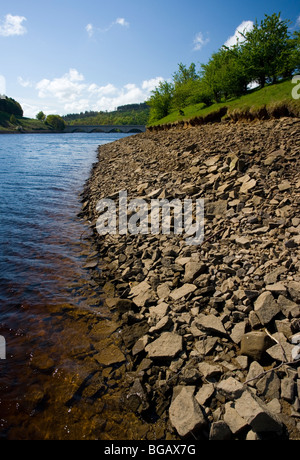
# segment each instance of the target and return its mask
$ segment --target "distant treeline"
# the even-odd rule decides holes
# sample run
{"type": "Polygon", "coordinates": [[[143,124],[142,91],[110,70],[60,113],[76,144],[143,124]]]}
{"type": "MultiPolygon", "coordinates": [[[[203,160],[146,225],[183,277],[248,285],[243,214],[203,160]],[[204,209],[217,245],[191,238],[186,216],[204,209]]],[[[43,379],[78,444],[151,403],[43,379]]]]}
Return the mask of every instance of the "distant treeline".
{"type": "Polygon", "coordinates": [[[9,98],[5,96],[0,96],[0,112],[4,112],[8,114],[13,115],[17,117],[22,117],[23,115],[23,110],[21,106],[18,102],[11,98],[9,98]]]}
{"type": "Polygon", "coordinates": [[[267,84],[274,83],[300,72],[300,30],[292,32],[290,20],[282,20],[280,13],[269,16],[265,15],[264,19],[259,25],[257,21],[251,31],[240,31],[240,38],[234,46],[230,47],[223,46],[219,51],[213,54],[207,64],[202,64],[198,73],[194,62],[188,67],[181,63],[177,72],[174,73],[172,82],[167,81],[161,82],[157,88],[153,91],[148,103],[151,108],[149,122],[151,124],[178,110],[180,114],[184,116],[184,107],[201,103],[206,106],[242,96],[248,92],[250,84],[255,82],[262,88],[267,84]]]}
{"type": "Polygon", "coordinates": [[[150,111],[150,107],[145,103],[141,103],[139,104],[130,104],[117,107],[115,111],[110,112],[98,111],[100,112],[91,111],[87,111],[76,114],[68,114],[62,117],[65,122],[72,125],[75,124],[106,125],[116,124],[121,125],[146,125],[148,121],[150,111]]]}

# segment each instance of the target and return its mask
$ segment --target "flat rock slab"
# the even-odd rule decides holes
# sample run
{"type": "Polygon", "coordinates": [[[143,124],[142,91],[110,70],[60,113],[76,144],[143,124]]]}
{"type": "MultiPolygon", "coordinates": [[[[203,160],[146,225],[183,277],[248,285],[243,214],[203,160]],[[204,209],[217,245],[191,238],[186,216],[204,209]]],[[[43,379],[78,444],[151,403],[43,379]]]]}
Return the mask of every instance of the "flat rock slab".
{"type": "Polygon", "coordinates": [[[172,299],[176,301],[182,298],[195,291],[198,288],[193,284],[184,284],[183,286],[179,288],[174,290],[170,295],[172,299]]]}
{"type": "Polygon", "coordinates": [[[199,428],[205,426],[205,419],[200,406],[197,401],[194,395],[195,390],[195,386],[176,386],[173,391],[173,397],[169,412],[170,421],[180,436],[184,437],[191,433],[195,428],[199,428]]]}
{"type": "Polygon", "coordinates": [[[169,359],[174,358],[181,350],[182,352],[183,342],[182,337],[177,334],[169,332],[163,332],[159,338],[149,344],[144,350],[148,353],[148,357],[154,359],[165,359],[163,358],[169,359]]]}

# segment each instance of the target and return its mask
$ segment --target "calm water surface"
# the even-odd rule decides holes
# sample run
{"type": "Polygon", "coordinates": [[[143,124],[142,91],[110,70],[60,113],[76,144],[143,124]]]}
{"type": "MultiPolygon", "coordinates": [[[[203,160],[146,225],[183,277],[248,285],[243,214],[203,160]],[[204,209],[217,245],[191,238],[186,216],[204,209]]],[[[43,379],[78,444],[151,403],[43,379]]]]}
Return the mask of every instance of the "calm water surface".
{"type": "MultiPolygon", "coordinates": [[[[0,360],[0,437],[11,439],[108,439],[128,437],[118,425],[118,409],[111,398],[107,401],[99,396],[109,393],[104,374],[109,375],[107,370],[103,371],[96,366],[94,341],[101,339],[101,327],[95,336],[95,327],[99,327],[99,319],[103,313],[97,284],[92,278],[91,272],[82,268],[94,253],[88,226],[77,217],[80,207],[80,193],[95,161],[97,146],[127,136],[119,134],[83,134],[0,135],[0,212],[1,216],[0,237],[0,335],[5,336],[7,347],[7,360],[0,360]]],[[[116,384],[110,375],[111,387],[116,384]]]]}

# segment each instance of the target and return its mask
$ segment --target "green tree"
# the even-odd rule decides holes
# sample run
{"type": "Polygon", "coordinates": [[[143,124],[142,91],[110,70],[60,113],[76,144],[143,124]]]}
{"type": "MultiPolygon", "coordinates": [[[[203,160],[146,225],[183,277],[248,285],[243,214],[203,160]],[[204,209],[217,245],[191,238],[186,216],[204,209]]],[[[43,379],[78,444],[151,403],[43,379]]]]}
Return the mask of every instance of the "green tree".
{"type": "Polygon", "coordinates": [[[65,128],[65,123],[61,116],[55,115],[48,115],[46,119],[46,124],[48,125],[56,131],[63,131],[65,128]]]}
{"type": "Polygon", "coordinates": [[[150,107],[150,118],[149,120],[151,123],[157,121],[162,118],[163,118],[169,114],[171,110],[173,94],[174,92],[174,84],[164,81],[159,83],[159,85],[156,89],[152,91],[152,95],[147,103],[150,107]]]}
{"type": "Polygon", "coordinates": [[[17,123],[17,120],[14,114],[13,113],[10,117],[10,123],[14,125],[17,123]]]}
{"type": "Polygon", "coordinates": [[[42,112],[44,111],[40,111],[36,116],[36,119],[41,121],[45,121],[46,119],[46,115],[42,112]]]}
{"type": "Polygon", "coordinates": [[[256,20],[252,30],[242,34],[245,40],[242,46],[243,61],[252,80],[257,80],[261,87],[264,87],[268,79],[274,83],[290,69],[290,60],[294,44],[289,33],[289,27],[290,21],[281,19],[279,14],[274,13],[272,16],[265,15],[265,19],[261,21],[260,26],[256,20]]]}

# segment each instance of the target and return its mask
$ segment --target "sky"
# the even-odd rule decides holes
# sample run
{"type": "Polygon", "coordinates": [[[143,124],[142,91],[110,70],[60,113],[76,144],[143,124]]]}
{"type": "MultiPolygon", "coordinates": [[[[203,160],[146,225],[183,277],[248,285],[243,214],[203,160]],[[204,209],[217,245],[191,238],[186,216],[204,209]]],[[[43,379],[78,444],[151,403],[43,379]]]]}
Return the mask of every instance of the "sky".
{"type": "Polygon", "coordinates": [[[290,30],[298,30],[300,25],[300,4],[294,0],[253,0],[249,2],[213,0],[153,0],[147,2],[143,0],[46,0],[15,0],[11,2],[0,0],[0,93],[16,99],[22,105],[25,116],[34,118],[38,112],[62,115],[87,111],[110,111],[121,105],[144,102],[161,80],[170,80],[181,62],[188,66],[194,62],[199,71],[201,63],[206,63],[214,52],[218,51],[225,43],[229,46],[235,43],[237,30],[250,30],[256,20],[260,22],[266,14],[281,13],[281,18],[291,20],[290,30]]]}

